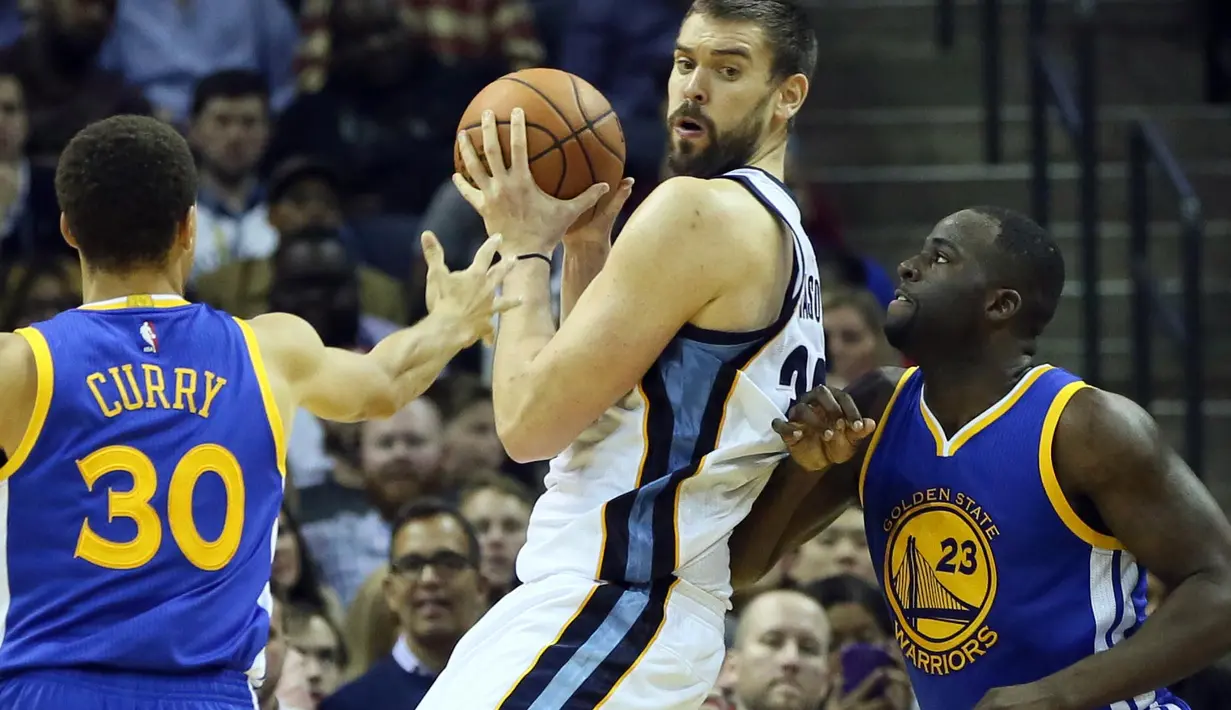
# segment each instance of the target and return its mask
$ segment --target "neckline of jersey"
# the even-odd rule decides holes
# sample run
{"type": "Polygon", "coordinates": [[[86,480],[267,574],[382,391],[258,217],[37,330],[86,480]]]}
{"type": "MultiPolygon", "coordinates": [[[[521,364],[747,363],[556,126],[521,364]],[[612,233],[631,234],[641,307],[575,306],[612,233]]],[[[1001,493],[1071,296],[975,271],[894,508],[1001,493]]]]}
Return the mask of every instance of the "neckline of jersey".
{"type": "Polygon", "coordinates": [[[127,309],[158,308],[171,308],[192,305],[181,296],[176,294],[131,294],[106,300],[87,303],[78,307],[79,310],[96,311],[127,309]]]}
{"type": "Polygon", "coordinates": [[[925,385],[920,384],[919,406],[924,422],[935,440],[937,455],[943,457],[952,456],[969,440],[1007,413],[1035,382],[1053,367],[1046,364],[1041,364],[1032,368],[998,401],[974,417],[951,437],[947,437],[941,425],[926,403],[925,392],[925,385]]]}

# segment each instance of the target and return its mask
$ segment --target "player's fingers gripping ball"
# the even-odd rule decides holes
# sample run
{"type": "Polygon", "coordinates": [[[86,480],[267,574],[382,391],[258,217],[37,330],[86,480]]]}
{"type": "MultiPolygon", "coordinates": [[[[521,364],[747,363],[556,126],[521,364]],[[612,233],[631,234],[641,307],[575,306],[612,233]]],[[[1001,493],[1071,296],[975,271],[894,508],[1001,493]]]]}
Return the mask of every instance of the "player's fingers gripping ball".
{"type": "MultiPolygon", "coordinates": [[[[511,167],[510,121],[513,109],[520,107],[525,113],[527,161],[537,186],[547,194],[563,200],[575,199],[596,183],[605,183],[614,188],[578,221],[577,227],[588,221],[614,198],[624,169],[625,143],[619,120],[607,100],[599,91],[579,77],[555,69],[535,68],[509,74],[488,85],[473,99],[463,114],[458,130],[467,134],[489,175],[491,168],[483,151],[482,114],[489,109],[494,113],[499,133],[499,142],[505,170],[511,167]]],[[[479,187],[466,168],[460,148],[455,143],[455,170],[473,186],[479,187]]]]}

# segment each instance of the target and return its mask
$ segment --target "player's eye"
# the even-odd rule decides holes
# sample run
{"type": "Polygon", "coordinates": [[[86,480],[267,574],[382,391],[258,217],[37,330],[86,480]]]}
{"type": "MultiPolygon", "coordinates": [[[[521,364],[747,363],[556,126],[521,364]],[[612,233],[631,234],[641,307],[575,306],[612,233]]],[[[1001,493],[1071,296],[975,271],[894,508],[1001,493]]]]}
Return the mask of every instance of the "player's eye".
{"type": "Polygon", "coordinates": [[[937,253],[933,261],[938,264],[946,264],[950,263],[948,258],[942,254],[937,253]]]}
{"type": "Polygon", "coordinates": [[[734,79],[738,77],[740,72],[737,68],[731,67],[724,67],[720,69],[720,73],[724,78],[729,79],[734,79]]]}
{"type": "Polygon", "coordinates": [[[676,69],[682,73],[686,73],[692,70],[694,66],[691,60],[684,58],[678,58],[676,61],[676,69]]]}

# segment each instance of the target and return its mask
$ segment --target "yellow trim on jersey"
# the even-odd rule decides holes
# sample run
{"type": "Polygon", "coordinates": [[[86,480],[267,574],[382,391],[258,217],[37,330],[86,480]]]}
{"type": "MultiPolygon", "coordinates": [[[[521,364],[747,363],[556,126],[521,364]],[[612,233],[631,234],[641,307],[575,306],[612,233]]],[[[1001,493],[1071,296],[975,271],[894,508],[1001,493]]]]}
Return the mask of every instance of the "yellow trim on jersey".
{"type": "Polygon", "coordinates": [[[179,297],[159,298],[146,294],[133,294],[123,298],[114,299],[104,302],[85,304],[77,308],[81,310],[98,311],[106,311],[133,308],[171,308],[191,305],[189,301],[179,297]]]}
{"type": "Polygon", "coordinates": [[[1071,398],[1080,390],[1090,386],[1086,382],[1076,381],[1064,386],[1055,397],[1049,407],[1043,423],[1039,447],[1039,469],[1044,489],[1057,515],[1075,536],[1093,547],[1111,550],[1124,550],[1123,544],[1114,537],[1098,532],[1085,523],[1073,509],[1064,493],[1056,475],[1053,459],[1053,448],[1055,433],[1064,410],[1071,398]]]}
{"type": "Polygon", "coordinates": [[[1049,365],[1040,365],[1033,369],[1011,389],[1007,396],[963,426],[952,440],[947,440],[942,428],[926,404],[922,390],[919,400],[919,406],[922,417],[936,444],[936,456],[941,457],[953,456],[966,443],[977,434],[991,425],[1010,410],[1030,388],[1037,381],[1047,372],[1055,368],[1049,365]]]}
{"type": "Polygon", "coordinates": [[[247,322],[237,317],[233,317],[243,335],[261,393],[267,418],[274,438],[278,469],[284,480],[286,475],[287,443],[282,420],[256,336],[247,322]]]}
{"type": "MultiPolygon", "coordinates": [[[[640,488],[648,457],[649,443],[649,419],[650,407],[649,398],[639,381],[634,391],[642,400],[643,423],[642,430],[642,454],[635,485],[640,488]]],[[[605,510],[607,502],[601,506],[599,513],[601,532],[599,558],[594,575],[595,580],[601,578],[601,573],[607,547],[607,534],[605,510]]]]}
{"type": "Polygon", "coordinates": [[[858,484],[858,490],[860,505],[864,505],[864,489],[867,473],[875,450],[884,432],[892,409],[899,395],[906,383],[917,370],[917,366],[909,368],[903,372],[895,386],[894,390],[882,414],[876,423],[877,427],[870,441],[861,466],[858,484]]]}
{"type": "Polygon", "coordinates": [[[30,417],[20,442],[0,471],[0,482],[6,481],[10,477],[23,465],[34,447],[45,425],[54,390],[54,366],[49,347],[42,333],[33,328],[20,328],[14,332],[26,340],[32,351],[36,368],[36,397],[30,417]]]}

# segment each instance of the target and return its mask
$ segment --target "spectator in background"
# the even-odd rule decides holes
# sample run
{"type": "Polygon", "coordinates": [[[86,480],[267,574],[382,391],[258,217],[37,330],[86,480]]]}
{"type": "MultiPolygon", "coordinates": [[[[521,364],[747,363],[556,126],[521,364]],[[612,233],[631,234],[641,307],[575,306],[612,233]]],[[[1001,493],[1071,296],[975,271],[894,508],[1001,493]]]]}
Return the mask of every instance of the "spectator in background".
{"type": "Polygon", "coordinates": [[[913,705],[913,696],[904,666],[885,667],[874,672],[844,695],[842,651],[857,644],[865,644],[885,648],[897,662],[904,661],[895,641],[892,627],[883,599],[876,587],[853,575],[843,574],[819,580],[804,590],[824,608],[832,630],[831,655],[829,661],[831,691],[824,710],[907,710],[913,705]]]}
{"type": "Polygon", "coordinates": [[[401,0],[403,5],[402,15],[417,45],[425,46],[442,66],[451,67],[472,63],[489,67],[490,80],[510,71],[543,65],[545,55],[544,49],[537,36],[532,11],[526,0],[401,0]]]}
{"type": "Polygon", "coordinates": [[[0,65],[0,263],[40,255],[77,255],[60,236],[59,222],[60,212],[54,188],[54,166],[35,165],[25,156],[29,127],[24,88],[19,75],[0,65]]]}
{"type": "Polygon", "coordinates": [[[344,682],[348,683],[365,674],[379,661],[387,656],[393,648],[398,636],[397,621],[385,598],[384,581],[389,572],[387,566],[381,566],[365,580],[348,609],[344,630],[349,656],[349,662],[344,674],[344,682]]]}
{"type": "Polygon", "coordinates": [[[0,64],[16,74],[25,88],[26,107],[29,115],[30,131],[26,152],[35,164],[54,168],[60,153],[74,134],[89,124],[114,115],[127,114],[150,115],[151,107],[137,88],[127,85],[121,74],[98,67],[99,51],[113,26],[116,12],[116,0],[42,0],[34,5],[35,15],[24,36],[0,54],[0,64]]]}
{"type": "MultiPolygon", "coordinates": [[[[302,288],[305,275],[310,286],[346,290],[353,281],[357,290],[360,330],[356,336],[355,347],[370,348],[397,324],[408,323],[403,286],[386,274],[358,263],[354,256],[353,239],[337,207],[336,178],[328,166],[301,159],[293,159],[277,169],[271,177],[268,192],[268,223],[277,231],[273,239],[276,246],[271,258],[247,259],[231,262],[197,279],[194,285],[200,297],[213,305],[241,317],[252,317],[269,311],[271,294],[276,295],[281,288],[302,288]],[[310,277],[310,272],[319,272],[317,278],[310,277]]],[[[349,293],[337,293],[340,302],[350,299],[349,293]]]]}
{"type": "MultiPolygon", "coordinates": [[[[10,331],[49,319],[61,312],[75,307],[81,303],[79,289],[75,288],[69,265],[65,260],[48,257],[41,257],[26,262],[8,272],[13,286],[7,290],[0,312],[0,330],[10,331]]],[[[0,267],[0,275],[8,269],[0,267]]]]}
{"type": "MultiPolygon", "coordinates": [[[[182,126],[188,117],[194,90],[200,79],[226,69],[246,69],[258,73],[270,88],[271,102],[276,112],[289,104],[295,93],[293,64],[298,38],[297,23],[283,0],[178,0],[172,1],[118,0],[114,29],[103,46],[99,59],[102,66],[121,73],[130,83],[141,88],[159,116],[182,126]]],[[[116,5],[117,0],[84,0],[116,5]]]]}
{"type": "Polygon", "coordinates": [[[828,373],[827,384],[836,387],[844,387],[882,366],[901,364],[901,358],[892,348],[884,336],[883,325],[885,309],[871,292],[864,289],[838,287],[826,290],[822,297],[828,373]]]}
{"type": "Polygon", "coordinates": [[[391,655],[376,663],[367,673],[341,689],[322,705],[322,710],[414,710],[446,663],[460,639],[487,609],[486,584],[479,570],[480,551],[475,532],[456,509],[441,501],[424,500],[405,509],[393,529],[390,551],[389,573],[384,582],[386,601],[397,617],[400,634],[391,655]]]}
{"type": "MultiPolygon", "coordinates": [[[[339,167],[346,182],[345,212],[355,218],[378,214],[420,215],[439,186],[452,172],[454,130],[465,105],[483,84],[457,83],[455,73],[436,65],[425,49],[414,45],[397,3],[386,0],[333,0],[328,17],[330,42],[329,76],[320,92],[301,96],[284,113],[270,154],[275,163],[293,155],[316,155],[339,167]]],[[[410,258],[390,259],[388,248],[378,243],[365,243],[365,260],[374,264],[391,262],[409,266],[410,258]]],[[[402,230],[403,254],[410,254],[412,228],[402,230]]]]}
{"type": "Polygon", "coordinates": [[[284,504],[280,511],[270,583],[273,593],[298,608],[312,610],[325,615],[336,623],[340,623],[343,617],[343,610],[335,592],[321,583],[315,563],[308,554],[298,522],[284,504]]]}
{"type": "Polygon", "coordinates": [[[476,472],[501,470],[507,459],[504,448],[496,431],[494,409],[489,391],[484,390],[485,396],[477,397],[449,418],[444,431],[445,452],[442,465],[444,475],[449,479],[460,483],[476,472]]]}
{"type": "Polygon", "coordinates": [[[324,615],[314,611],[288,606],[284,614],[284,621],[288,645],[301,655],[304,661],[303,670],[307,683],[309,706],[301,710],[317,710],[323,700],[333,694],[340,684],[342,670],[347,663],[347,653],[340,631],[334,623],[324,615]]]}
{"type": "Polygon", "coordinates": [[[528,524],[535,498],[526,487],[507,477],[496,474],[470,484],[459,497],[461,512],[476,531],[480,547],[480,571],[488,586],[490,600],[492,605],[519,583],[514,572],[518,553],[525,543],[528,524]]]}
{"type": "Polygon", "coordinates": [[[442,492],[443,483],[438,472],[443,449],[442,425],[438,408],[427,397],[421,397],[388,419],[364,422],[360,427],[359,471],[352,471],[342,462],[337,462],[327,482],[300,490],[304,537],[325,581],[338,592],[344,603],[349,603],[366,578],[387,562],[391,524],[402,507],[423,495],[442,492]]]}
{"type": "Polygon", "coordinates": [[[259,710],[307,710],[299,701],[301,694],[291,687],[299,683],[295,678],[302,670],[303,659],[299,654],[288,646],[284,629],[285,603],[274,595],[269,611],[269,635],[265,651],[265,678],[260,688],[255,690],[259,710]]]}
{"type": "Polygon", "coordinates": [[[627,153],[625,175],[635,178],[635,193],[630,200],[630,211],[655,187],[667,144],[664,102],[669,72],[662,70],[670,66],[677,34],[689,3],[678,0],[589,0],[576,4],[562,36],[560,67],[586,80],[604,94],[619,117],[625,138],[627,153]]]}
{"type": "Polygon", "coordinates": [[[269,142],[270,126],[268,87],[260,74],[246,70],[226,70],[206,77],[197,84],[192,103],[188,140],[198,158],[199,186],[197,209],[197,235],[193,277],[198,278],[229,263],[246,259],[264,259],[270,257],[278,247],[278,234],[270,223],[265,196],[256,170],[269,142]]]}
{"type": "Polygon", "coordinates": [[[739,617],[734,647],[729,651],[727,672],[733,676],[733,699],[739,709],[818,710],[829,691],[828,659],[831,646],[831,633],[828,620],[819,604],[807,595],[794,591],[782,590],[766,592],[753,599],[739,617]]]}
{"type": "Polygon", "coordinates": [[[824,578],[844,574],[851,574],[874,585],[879,583],[867,545],[863,515],[859,509],[851,508],[842,513],[833,523],[815,537],[802,545],[790,559],[787,574],[797,588],[824,578]]]}

